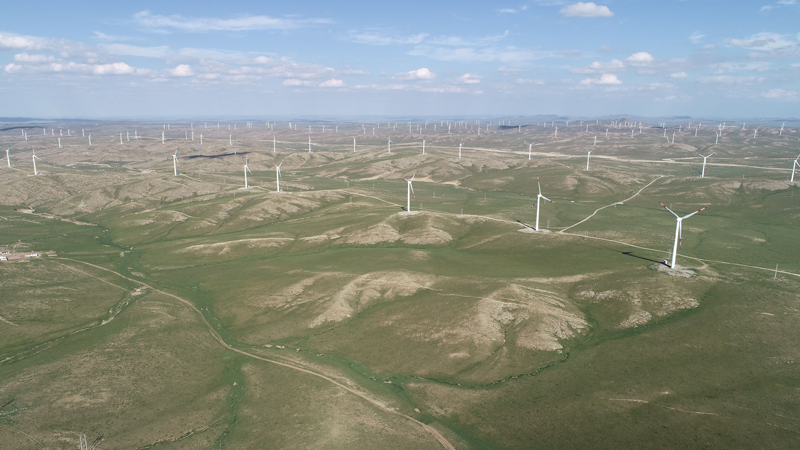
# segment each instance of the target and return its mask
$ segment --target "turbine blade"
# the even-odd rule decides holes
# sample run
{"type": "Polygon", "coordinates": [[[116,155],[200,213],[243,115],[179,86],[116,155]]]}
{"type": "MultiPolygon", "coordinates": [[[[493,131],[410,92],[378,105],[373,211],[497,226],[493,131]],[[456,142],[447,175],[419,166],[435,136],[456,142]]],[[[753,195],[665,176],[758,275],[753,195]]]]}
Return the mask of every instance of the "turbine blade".
{"type": "Polygon", "coordinates": [[[537,177],[537,182],[539,193],[540,196],[541,194],[541,187],[539,177],[537,177]]]}
{"type": "Polygon", "coordinates": [[[409,186],[411,190],[413,196],[415,197],[415,194],[413,189],[413,185],[410,183],[409,182],[409,186]]]}
{"type": "Polygon", "coordinates": [[[542,196],[543,199],[552,202],[550,203],[555,203],[555,202],[544,196],[542,196]]]}
{"type": "Polygon", "coordinates": [[[700,209],[683,217],[682,219],[685,219],[690,217],[708,208],[709,207],[704,207],[700,209]]]}
{"type": "Polygon", "coordinates": [[[679,218],[679,216],[671,210],[665,205],[659,201],[659,205],[660,203],[663,207],[677,218],[679,218]]]}

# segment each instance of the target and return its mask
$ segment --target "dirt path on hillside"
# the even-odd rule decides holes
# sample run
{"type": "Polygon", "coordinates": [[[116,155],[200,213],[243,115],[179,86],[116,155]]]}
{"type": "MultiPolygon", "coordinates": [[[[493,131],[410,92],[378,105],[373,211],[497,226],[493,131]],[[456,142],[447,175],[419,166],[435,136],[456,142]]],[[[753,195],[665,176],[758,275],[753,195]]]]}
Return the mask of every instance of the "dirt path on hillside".
{"type": "Polygon", "coordinates": [[[251,358],[281,366],[304,373],[321,378],[353,394],[358,396],[384,411],[399,416],[417,424],[441,443],[443,447],[449,450],[456,450],[435,428],[425,424],[420,421],[393,409],[382,402],[354,389],[350,388],[339,382],[325,375],[287,363],[274,360],[264,357],[246,352],[229,345],[216,331],[199,310],[191,302],[173,294],[168,293],[153,287],[141,281],[127,277],[112,270],[86,262],[68,258],[62,258],[60,257],[55,259],[77,262],[83,264],[108,272],[132,282],[137,283],[163,295],[170,297],[183,303],[196,312],[208,329],[213,338],[221,345],[229,350],[251,358]]]}
{"type": "Polygon", "coordinates": [[[561,230],[560,233],[564,233],[569,229],[581,224],[585,222],[597,214],[601,210],[613,206],[618,205],[622,205],[626,202],[634,198],[639,195],[642,191],[654,183],[665,176],[662,175],[653,180],[630,197],[621,201],[610,204],[597,209],[589,216],[579,222],[572,225],[561,230]]]}

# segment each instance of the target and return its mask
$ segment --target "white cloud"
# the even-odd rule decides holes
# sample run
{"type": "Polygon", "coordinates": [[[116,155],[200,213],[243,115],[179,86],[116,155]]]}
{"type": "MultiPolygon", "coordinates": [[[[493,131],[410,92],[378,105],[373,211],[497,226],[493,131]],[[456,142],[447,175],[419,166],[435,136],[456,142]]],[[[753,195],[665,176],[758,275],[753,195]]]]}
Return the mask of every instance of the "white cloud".
{"type": "Polygon", "coordinates": [[[503,34],[493,35],[482,37],[470,38],[466,38],[455,36],[439,36],[431,38],[427,42],[430,44],[452,46],[486,46],[494,44],[508,37],[510,31],[505,31],[503,34]]]}
{"type": "Polygon", "coordinates": [[[504,8],[497,11],[499,13],[504,13],[512,14],[527,10],[528,6],[527,5],[523,5],[517,9],[511,8],[504,8]]]}
{"type": "Polygon", "coordinates": [[[12,63],[5,66],[4,71],[11,73],[79,73],[99,75],[123,75],[154,76],[156,72],[151,70],[132,67],[123,62],[119,62],[106,64],[86,64],[71,62],[52,62],[48,64],[20,64],[12,63]]]}
{"type": "Polygon", "coordinates": [[[283,83],[284,86],[311,86],[315,84],[314,82],[309,80],[291,79],[286,79],[283,83]]]}
{"type": "Polygon", "coordinates": [[[136,70],[136,69],[123,62],[118,62],[116,63],[105,64],[95,65],[92,69],[92,73],[99,75],[106,75],[111,74],[116,75],[133,74],[136,70]]]}
{"type": "Polygon", "coordinates": [[[493,48],[488,48],[478,49],[470,47],[458,48],[450,48],[438,47],[427,45],[421,45],[416,47],[407,54],[414,56],[424,56],[432,59],[446,61],[477,62],[489,62],[516,63],[541,59],[552,56],[550,52],[540,52],[523,49],[519,49],[512,47],[507,47],[503,49],[493,48]]]}
{"type": "Polygon", "coordinates": [[[539,85],[543,85],[545,84],[544,80],[538,79],[530,79],[518,78],[515,83],[522,84],[539,85]]]}
{"type": "Polygon", "coordinates": [[[755,50],[769,51],[780,49],[796,45],[795,43],[788,40],[780,34],[768,32],[761,32],[744,39],[730,39],[728,42],[729,45],[735,47],[740,47],[755,50]]]}
{"type": "Polygon", "coordinates": [[[24,52],[19,54],[14,55],[14,60],[20,62],[42,62],[53,61],[54,57],[49,55],[35,54],[29,54],[24,52]]]}
{"type": "Polygon", "coordinates": [[[578,84],[585,86],[593,84],[604,85],[621,85],[622,81],[618,79],[615,74],[604,74],[598,79],[587,78],[583,80],[578,84]]]}
{"type": "Polygon", "coordinates": [[[672,73],[668,75],[668,77],[676,79],[680,79],[685,78],[688,76],[685,72],[675,72],[677,73],[672,73]]]}
{"type": "MultiPolygon", "coordinates": [[[[470,91],[458,86],[453,85],[433,86],[425,84],[423,85],[393,83],[384,85],[380,84],[373,84],[357,85],[353,87],[360,90],[384,91],[388,90],[399,91],[415,91],[429,93],[466,93],[470,91]]],[[[482,93],[481,91],[477,91],[478,93],[482,93]]]]}
{"type": "Polygon", "coordinates": [[[193,76],[194,72],[190,66],[185,64],[180,64],[174,69],[166,69],[166,72],[170,75],[176,77],[184,77],[193,76]]]}
{"type": "Polygon", "coordinates": [[[474,74],[467,73],[456,78],[456,83],[463,84],[479,84],[482,77],[474,74]]]}
{"type": "Polygon", "coordinates": [[[98,40],[110,42],[117,41],[123,41],[134,40],[134,38],[125,36],[119,36],[111,35],[98,31],[94,31],[95,39],[98,40]]]}
{"type": "Polygon", "coordinates": [[[403,80],[422,80],[433,79],[436,75],[427,68],[422,68],[414,70],[407,72],[399,73],[393,76],[392,79],[403,80]]]}
{"type": "Polygon", "coordinates": [[[504,66],[502,66],[497,69],[497,71],[506,76],[516,74],[527,72],[529,71],[525,69],[515,68],[511,68],[504,66]]]}
{"type": "Polygon", "coordinates": [[[99,47],[106,51],[107,53],[112,55],[160,58],[166,57],[170,53],[168,46],[150,47],[142,47],[125,44],[99,44],[99,47]]]}
{"type": "Polygon", "coordinates": [[[705,37],[705,35],[704,35],[699,32],[695,32],[688,38],[690,42],[694,44],[698,44],[703,37],[705,37]]]}
{"type": "Polygon", "coordinates": [[[213,18],[189,18],[178,15],[163,16],[151,14],[148,9],[134,14],[134,21],[144,27],[154,29],[172,29],[189,32],[232,31],[265,30],[284,30],[295,29],[312,25],[332,23],[330,19],[313,18],[309,19],[278,18],[262,15],[254,16],[246,15],[231,19],[213,18]]]}
{"type": "Polygon", "coordinates": [[[345,87],[345,84],[343,80],[335,79],[329,79],[319,84],[319,87],[345,87]]]}
{"type": "Polygon", "coordinates": [[[607,6],[598,5],[592,2],[579,2],[577,3],[563,7],[559,12],[566,17],[610,17],[614,15],[607,6]]]}
{"type": "Polygon", "coordinates": [[[0,34],[0,50],[43,50],[48,49],[48,45],[40,40],[28,38],[27,37],[4,34],[0,34]]]}
{"type": "Polygon", "coordinates": [[[588,67],[572,69],[570,70],[574,73],[583,73],[587,74],[594,73],[603,73],[611,71],[625,70],[625,64],[619,60],[615,59],[609,62],[593,61],[588,67]]]}
{"type": "Polygon", "coordinates": [[[421,33],[413,35],[395,37],[385,36],[377,32],[367,31],[361,33],[351,32],[348,36],[347,40],[351,42],[372,45],[415,44],[420,44],[429,34],[421,33]]]}
{"type": "Polygon", "coordinates": [[[718,76],[711,76],[698,78],[698,82],[705,84],[722,84],[726,85],[739,84],[755,84],[759,83],[765,79],[761,78],[757,78],[752,76],[747,76],[737,77],[726,75],[720,75],[718,76]]]}
{"type": "Polygon", "coordinates": [[[800,99],[800,96],[797,91],[793,91],[781,89],[771,89],[761,95],[765,98],[792,101],[796,101],[800,99]]]}
{"type": "Polygon", "coordinates": [[[650,63],[655,60],[652,55],[646,52],[636,52],[624,60],[632,65],[637,66],[645,65],[650,63]]]}
{"type": "Polygon", "coordinates": [[[274,62],[272,58],[264,56],[258,56],[251,61],[251,63],[256,64],[270,64],[274,62]]]}
{"type": "Polygon", "coordinates": [[[357,89],[370,90],[405,90],[409,88],[409,85],[401,84],[394,84],[383,85],[379,84],[373,84],[359,85],[353,86],[357,89]]]}

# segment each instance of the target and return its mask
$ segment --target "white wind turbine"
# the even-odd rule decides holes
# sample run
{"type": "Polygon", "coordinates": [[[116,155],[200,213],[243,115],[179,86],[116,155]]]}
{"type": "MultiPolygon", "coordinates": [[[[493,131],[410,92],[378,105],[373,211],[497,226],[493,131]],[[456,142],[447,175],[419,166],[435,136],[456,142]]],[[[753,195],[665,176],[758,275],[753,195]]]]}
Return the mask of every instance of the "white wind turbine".
{"type": "Polygon", "coordinates": [[[543,199],[552,202],[550,203],[555,203],[555,202],[547,198],[541,194],[541,187],[540,182],[538,176],[537,179],[537,183],[539,192],[537,196],[537,199],[534,204],[536,207],[536,218],[535,231],[539,231],[538,225],[539,223],[539,219],[540,203],[541,199],[543,199]]]}
{"type": "Polygon", "coordinates": [[[698,156],[700,156],[704,159],[702,171],[701,176],[701,178],[704,178],[704,173],[706,165],[707,158],[713,155],[715,153],[713,152],[707,156],[704,156],[698,153],[698,156]]]}
{"type": "Polygon", "coordinates": [[[675,270],[675,265],[678,247],[682,244],[682,221],[708,208],[709,207],[704,207],[694,212],[682,217],[679,216],[665,205],[663,203],[659,202],[662,206],[676,217],[677,221],[674,244],[673,246],[672,259],[670,267],[675,270]]]}
{"type": "Polygon", "coordinates": [[[589,165],[591,153],[593,150],[594,149],[589,149],[587,155],[587,160],[586,169],[584,170],[588,171],[589,169],[589,165]]]}
{"type": "Polygon", "coordinates": [[[38,175],[38,173],[36,165],[36,160],[40,158],[35,155],[35,150],[33,150],[33,153],[32,158],[35,175],[38,175]]]}
{"type": "Polygon", "coordinates": [[[388,140],[388,152],[390,155],[391,151],[391,145],[392,141],[390,140],[388,140]]]}
{"type": "Polygon", "coordinates": [[[277,164],[274,164],[276,168],[276,182],[277,188],[276,192],[281,192],[280,187],[280,182],[281,172],[280,168],[283,162],[282,160],[281,163],[276,165],[277,164]]]}
{"type": "Polygon", "coordinates": [[[410,179],[403,179],[408,182],[407,183],[408,188],[407,191],[407,212],[411,213],[410,204],[410,199],[413,194],[415,198],[414,190],[413,192],[412,182],[416,174],[416,170],[410,179]]]}
{"type": "Polygon", "coordinates": [[[246,162],[243,169],[244,171],[245,185],[245,189],[249,188],[248,183],[247,176],[247,172],[248,172],[252,173],[249,168],[248,165],[248,160],[246,157],[246,162]]]}
{"type": "Polygon", "coordinates": [[[9,152],[9,149],[6,150],[7,159],[7,163],[9,168],[11,168],[9,152]]]}
{"type": "Polygon", "coordinates": [[[800,167],[800,162],[797,160],[800,160],[800,155],[798,155],[798,157],[794,160],[793,165],[792,174],[790,182],[793,182],[794,177],[795,173],[797,167],[800,167]]]}
{"type": "Polygon", "coordinates": [[[175,153],[173,156],[174,174],[174,176],[177,176],[177,149],[175,153]]]}

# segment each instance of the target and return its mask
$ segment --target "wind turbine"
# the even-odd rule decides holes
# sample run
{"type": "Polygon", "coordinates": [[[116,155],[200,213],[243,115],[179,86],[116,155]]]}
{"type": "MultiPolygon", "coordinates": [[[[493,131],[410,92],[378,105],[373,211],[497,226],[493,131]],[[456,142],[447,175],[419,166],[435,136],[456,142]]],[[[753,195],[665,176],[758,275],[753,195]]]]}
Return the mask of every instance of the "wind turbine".
{"type": "Polygon", "coordinates": [[[540,230],[538,228],[539,220],[540,200],[542,199],[552,202],[550,203],[555,203],[555,202],[547,198],[541,194],[541,187],[540,182],[538,177],[537,176],[537,181],[539,192],[537,196],[537,199],[534,204],[536,207],[536,219],[535,230],[538,231],[540,230]]]}
{"type": "Polygon", "coordinates": [[[532,147],[533,143],[530,143],[529,146],[529,160],[531,160],[532,154],[532,147]]]}
{"type": "Polygon", "coordinates": [[[9,152],[9,149],[6,150],[7,159],[7,163],[9,168],[11,168],[9,152]]]}
{"type": "Polygon", "coordinates": [[[173,156],[174,174],[174,176],[177,176],[177,149],[175,153],[173,156]]]}
{"type": "Polygon", "coordinates": [[[282,160],[281,163],[276,165],[274,164],[276,168],[276,177],[277,191],[275,192],[280,192],[280,179],[281,173],[280,168],[283,162],[282,160]]]}
{"type": "Polygon", "coordinates": [[[389,138],[388,143],[388,152],[390,155],[391,151],[391,144],[392,142],[389,138]]]}
{"type": "Polygon", "coordinates": [[[246,163],[244,166],[244,171],[245,185],[245,189],[249,188],[247,178],[247,172],[248,172],[252,173],[249,168],[248,165],[248,160],[246,157],[246,163]]]}
{"type": "Polygon", "coordinates": [[[459,146],[459,159],[461,159],[461,156],[463,143],[462,141],[459,146]]]}
{"type": "Polygon", "coordinates": [[[584,170],[588,171],[589,169],[589,165],[591,153],[593,150],[594,149],[589,149],[587,155],[587,160],[586,169],[584,170]]]}
{"type": "Polygon", "coordinates": [[[671,268],[675,270],[675,265],[678,247],[682,244],[682,221],[708,208],[709,207],[704,207],[683,217],[679,216],[662,203],[659,202],[664,208],[674,215],[677,219],[677,223],[676,227],[675,238],[672,255],[671,268]]]}
{"type": "Polygon", "coordinates": [[[702,171],[701,178],[704,178],[704,173],[706,165],[707,158],[713,155],[715,153],[713,152],[707,156],[704,156],[698,153],[698,156],[700,156],[704,159],[702,171]]]}
{"type": "Polygon", "coordinates": [[[412,194],[415,197],[412,185],[412,182],[416,174],[416,170],[410,179],[403,179],[408,182],[407,197],[407,212],[411,212],[410,205],[410,201],[412,194]]]}
{"type": "Polygon", "coordinates": [[[353,151],[356,152],[356,139],[357,138],[353,137],[353,151]]]}
{"type": "Polygon", "coordinates": [[[40,158],[35,155],[35,150],[33,150],[33,153],[32,158],[35,175],[38,175],[38,173],[36,165],[36,160],[40,158]]]}
{"type": "Polygon", "coordinates": [[[800,162],[797,161],[800,160],[800,155],[794,160],[793,165],[792,174],[790,182],[793,182],[794,177],[795,173],[797,167],[800,167],[800,162]]]}

